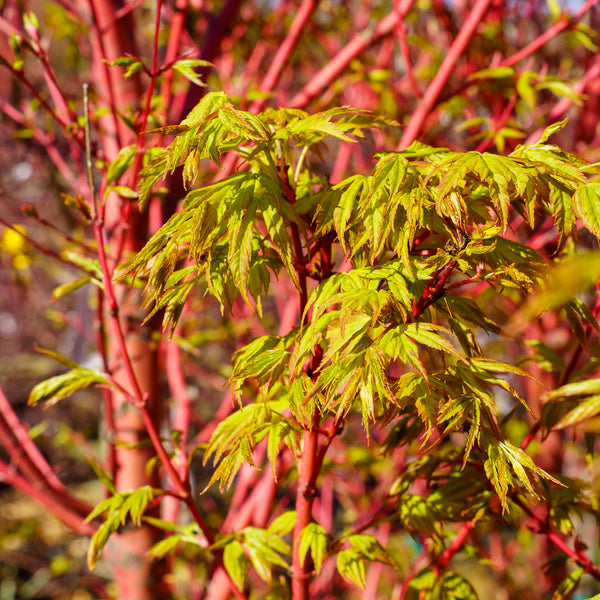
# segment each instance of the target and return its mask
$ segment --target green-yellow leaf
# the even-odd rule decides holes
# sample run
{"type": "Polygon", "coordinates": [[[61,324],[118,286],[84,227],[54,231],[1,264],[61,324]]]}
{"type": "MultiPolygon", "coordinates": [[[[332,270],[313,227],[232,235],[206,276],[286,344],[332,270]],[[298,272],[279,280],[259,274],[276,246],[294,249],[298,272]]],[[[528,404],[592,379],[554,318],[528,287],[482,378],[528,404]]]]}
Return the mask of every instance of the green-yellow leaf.
{"type": "Polygon", "coordinates": [[[586,183],[579,186],[575,192],[572,199],[576,214],[582,221],[586,228],[598,238],[600,239],[600,183],[586,183]]]}
{"type": "Polygon", "coordinates": [[[565,398],[570,398],[583,395],[596,395],[600,394],[600,379],[588,379],[567,384],[560,387],[545,394],[542,399],[543,402],[547,402],[565,398]]]}
{"type": "Polygon", "coordinates": [[[243,590],[249,563],[242,544],[237,540],[233,540],[226,545],[224,549],[223,558],[224,567],[234,583],[239,590],[243,590]]]}
{"type": "Polygon", "coordinates": [[[109,474],[89,456],[85,456],[88,462],[100,480],[107,489],[113,494],[118,494],[117,490],[109,474]]]}
{"type": "Polygon", "coordinates": [[[34,405],[44,401],[49,406],[77,392],[85,389],[92,385],[112,385],[106,377],[101,373],[94,370],[81,367],[77,367],[61,375],[55,376],[36,385],[31,392],[28,401],[29,405],[34,405]]]}
{"type": "Polygon", "coordinates": [[[597,416],[600,412],[600,395],[594,395],[582,401],[573,409],[563,416],[553,428],[556,430],[561,429],[578,424],[591,418],[597,416]]]}
{"type": "Polygon", "coordinates": [[[312,559],[317,573],[321,570],[323,562],[327,556],[328,542],[328,534],[321,525],[315,522],[311,522],[301,531],[299,546],[299,554],[301,565],[305,564],[307,554],[310,549],[312,559]]]}
{"type": "Polygon", "coordinates": [[[468,80],[483,79],[500,79],[512,77],[514,76],[514,69],[509,66],[502,66],[504,67],[499,67],[480,70],[472,74],[467,77],[468,80]]]}
{"type": "Polygon", "coordinates": [[[284,535],[293,531],[295,525],[296,511],[289,510],[276,517],[269,526],[267,532],[273,535],[284,535]]]}
{"type": "Polygon", "coordinates": [[[60,285],[53,290],[52,295],[52,301],[55,301],[60,298],[79,289],[88,283],[94,281],[92,277],[86,276],[73,281],[68,282],[60,285]]]}
{"type": "Polygon", "coordinates": [[[111,184],[117,181],[127,170],[133,163],[135,159],[138,150],[136,145],[130,145],[122,148],[109,166],[107,172],[107,183],[111,184]]]}
{"type": "Polygon", "coordinates": [[[353,548],[351,549],[342,550],[338,555],[337,562],[337,569],[339,574],[347,581],[363,589],[365,588],[366,582],[366,564],[361,554],[353,548]]]}

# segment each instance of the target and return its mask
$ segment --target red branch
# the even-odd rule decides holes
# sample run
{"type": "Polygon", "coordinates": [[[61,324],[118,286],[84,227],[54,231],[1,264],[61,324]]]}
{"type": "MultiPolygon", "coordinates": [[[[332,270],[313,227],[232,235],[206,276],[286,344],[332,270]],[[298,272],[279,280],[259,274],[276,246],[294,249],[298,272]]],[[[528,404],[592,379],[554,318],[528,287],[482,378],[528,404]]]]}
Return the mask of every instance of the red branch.
{"type": "MultiPolygon", "coordinates": [[[[312,521],[312,508],[316,491],[316,481],[320,470],[318,442],[319,433],[312,428],[304,431],[303,440],[302,456],[299,467],[299,475],[296,499],[296,519],[294,531],[294,546],[292,564],[292,596],[294,600],[308,600],[311,566],[309,559],[305,561],[303,566],[300,561],[299,547],[300,537],[303,530],[312,521]]],[[[319,413],[316,411],[313,422],[314,427],[318,427],[319,413]]]]}
{"type": "Polygon", "coordinates": [[[477,0],[459,33],[449,49],[439,69],[427,89],[422,100],[417,107],[405,130],[398,146],[398,150],[404,150],[417,138],[427,117],[433,109],[443,89],[452,73],[456,68],[457,61],[466,48],[490,6],[493,0],[477,0]]]}
{"type": "Polygon", "coordinates": [[[28,434],[23,424],[17,416],[2,389],[0,387],[0,436],[3,445],[9,454],[14,466],[21,469],[27,477],[41,487],[46,487],[60,497],[62,501],[80,514],[89,514],[93,507],[70,496],[62,482],[53,471],[45,458],[28,434]]]}
{"type": "Polygon", "coordinates": [[[452,542],[435,563],[435,567],[438,569],[442,569],[446,567],[455,554],[460,550],[465,542],[468,535],[475,525],[474,521],[469,521],[464,523],[452,542]]]}
{"type": "Polygon", "coordinates": [[[92,524],[88,523],[78,514],[72,510],[45,490],[37,488],[15,471],[16,470],[0,459],[0,479],[20,490],[29,497],[33,498],[39,502],[49,510],[66,525],[78,534],[92,536],[95,532],[95,528],[92,524]]]}
{"type": "Polygon", "coordinates": [[[499,66],[512,66],[532,54],[553,38],[566,29],[572,26],[574,22],[578,20],[588,11],[600,1],[600,0],[587,0],[578,10],[573,17],[564,15],[545,32],[521,50],[513,55],[501,61],[499,66]]]}
{"type": "Polygon", "coordinates": [[[446,282],[456,266],[457,262],[454,258],[447,265],[436,272],[427,284],[419,301],[414,304],[412,311],[413,318],[416,319],[422,315],[426,309],[438,299],[442,294],[446,282]]]}
{"type": "MultiPolygon", "coordinates": [[[[304,0],[297,11],[286,37],[280,45],[262,82],[260,88],[260,92],[270,92],[278,81],[289,57],[296,45],[306,24],[317,5],[317,0],[304,0]]],[[[266,101],[266,96],[255,100],[252,104],[249,110],[255,113],[261,111],[266,101]]]]}
{"type": "MultiPolygon", "coordinates": [[[[336,79],[338,78],[351,61],[372,45],[384,37],[392,33],[397,23],[398,17],[396,13],[392,12],[379,22],[371,34],[358,35],[353,39],[324,67],[305,85],[303,89],[294,96],[289,103],[290,107],[302,108],[315,98],[336,79]]],[[[413,0],[406,3],[411,5],[413,0]]]]}

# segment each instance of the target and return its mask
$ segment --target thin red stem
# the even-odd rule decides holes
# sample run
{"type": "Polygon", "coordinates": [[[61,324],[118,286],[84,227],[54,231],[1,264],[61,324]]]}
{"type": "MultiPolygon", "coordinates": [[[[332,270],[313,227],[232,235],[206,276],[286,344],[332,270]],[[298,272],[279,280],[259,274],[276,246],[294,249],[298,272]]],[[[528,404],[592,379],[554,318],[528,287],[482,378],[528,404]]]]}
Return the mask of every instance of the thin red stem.
{"type": "Polygon", "coordinates": [[[550,524],[544,521],[537,516],[522,502],[517,499],[517,503],[520,507],[535,523],[534,531],[544,533],[552,543],[564,553],[577,563],[581,565],[586,572],[600,582],[600,569],[594,564],[583,550],[576,550],[570,547],[551,526],[550,524]]]}
{"type": "Polygon", "coordinates": [[[475,525],[474,521],[469,521],[464,523],[448,547],[435,562],[435,567],[440,570],[446,567],[454,556],[463,546],[467,537],[474,527],[475,525]]]}

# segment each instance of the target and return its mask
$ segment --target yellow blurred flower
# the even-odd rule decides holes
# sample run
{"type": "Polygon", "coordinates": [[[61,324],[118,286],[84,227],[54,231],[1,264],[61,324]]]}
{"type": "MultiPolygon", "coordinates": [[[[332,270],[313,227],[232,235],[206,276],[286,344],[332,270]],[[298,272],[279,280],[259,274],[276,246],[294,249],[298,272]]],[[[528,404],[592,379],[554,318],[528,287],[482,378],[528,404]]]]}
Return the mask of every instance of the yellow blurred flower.
{"type": "Polygon", "coordinates": [[[15,225],[14,228],[6,228],[0,240],[0,250],[9,254],[13,257],[13,265],[16,269],[21,270],[27,269],[31,263],[31,258],[25,253],[28,245],[25,235],[27,231],[25,227],[21,225],[15,225]]]}

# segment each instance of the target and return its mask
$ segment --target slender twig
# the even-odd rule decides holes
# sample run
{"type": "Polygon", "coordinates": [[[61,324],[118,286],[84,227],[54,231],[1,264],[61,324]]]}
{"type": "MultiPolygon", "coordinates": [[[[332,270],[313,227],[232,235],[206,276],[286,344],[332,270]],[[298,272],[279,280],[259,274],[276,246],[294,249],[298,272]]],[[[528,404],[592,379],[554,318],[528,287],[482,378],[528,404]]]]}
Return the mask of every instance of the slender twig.
{"type": "MultiPolygon", "coordinates": [[[[311,572],[311,566],[309,561],[305,561],[303,566],[300,561],[299,546],[301,534],[304,529],[312,520],[312,508],[316,491],[316,482],[320,469],[319,458],[318,432],[312,427],[304,431],[303,435],[302,456],[299,467],[296,501],[296,519],[294,531],[294,546],[292,562],[292,597],[296,600],[309,600],[309,587],[311,572]]],[[[319,411],[314,411],[313,424],[316,428],[320,419],[319,411]]]]}
{"type": "Polygon", "coordinates": [[[457,264],[457,259],[452,259],[446,266],[440,269],[433,274],[429,282],[425,287],[422,295],[419,300],[414,302],[411,316],[415,319],[419,318],[425,311],[430,306],[443,294],[444,287],[446,282],[453,271],[457,264]]]}
{"type": "Polygon", "coordinates": [[[88,0],[88,5],[90,9],[92,17],[91,21],[97,42],[101,60],[97,61],[103,72],[104,80],[109,101],[110,114],[113,122],[113,131],[116,138],[116,142],[120,148],[122,144],[120,137],[120,130],[118,118],[118,113],[116,105],[116,96],[109,70],[110,59],[105,46],[103,37],[104,33],[99,27],[99,17],[96,9],[95,0],[88,0]]]}
{"type": "Polygon", "coordinates": [[[84,82],[83,87],[84,113],[85,127],[85,139],[86,161],[86,167],[88,178],[89,192],[92,204],[93,210],[92,214],[94,218],[98,215],[97,199],[94,180],[92,159],[91,144],[90,119],[89,116],[89,84],[84,82]]]}
{"type": "Polygon", "coordinates": [[[474,527],[476,522],[472,520],[464,523],[450,544],[442,554],[435,562],[435,567],[440,570],[446,567],[455,554],[463,547],[467,537],[474,527]]]}
{"type": "MultiPolygon", "coordinates": [[[[103,397],[104,415],[108,448],[106,460],[106,465],[113,481],[115,479],[117,466],[116,459],[116,447],[114,442],[116,434],[115,425],[114,404],[114,400],[112,391],[108,389],[103,389],[103,397]]],[[[104,295],[101,289],[98,289],[96,296],[97,300],[95,314],[96,329],[95,334],[96,344],[96,348],[102,360],[104,371],[108,373],[110,369],[108,361],[108,354],[105,331],[105,322],[103,317],[105,308],[104,295]]],[[[106,490],[107,495],[110,490],[106,490]]]]}
{"type": "MultiPolygon", "coordinates": [[[[185,480],[187,473],[188,452],[187,447],[192,417],[192,400],[188,394],[186,382],[182,367],[182,355],[180,347],[176,341],[165,342],[165,366],[168,384],[174,403],[174,413],[171,428],[181,434],[177,448],[177,463],[180,479],[185,480]]],[[[164,516],[166,520],[177,522],[179,503],[175,502],[168,502],[165,508],[164,516]]]]}

